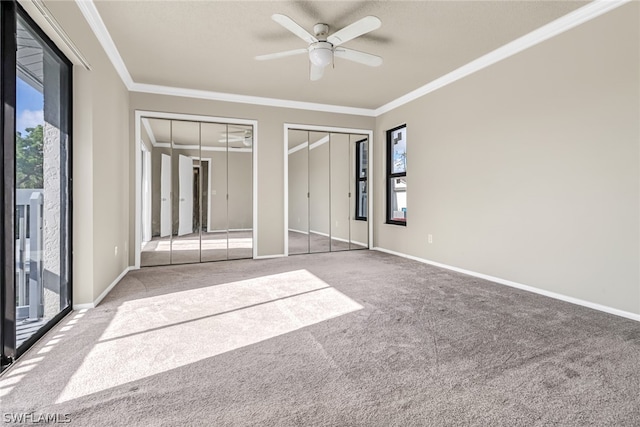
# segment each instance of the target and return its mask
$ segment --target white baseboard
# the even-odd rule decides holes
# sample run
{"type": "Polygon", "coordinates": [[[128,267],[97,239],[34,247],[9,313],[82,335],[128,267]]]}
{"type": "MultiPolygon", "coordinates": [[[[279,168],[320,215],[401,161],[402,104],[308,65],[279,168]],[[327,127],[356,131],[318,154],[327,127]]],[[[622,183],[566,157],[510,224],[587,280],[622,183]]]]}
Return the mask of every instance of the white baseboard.
{"type": "Polygon", "coordinates": [[[113,282],[91,303],[79,304],[73,304],[73,310],[78,310],[94,308],[104,299],[107,295],[120,281],[128,272],[134,270],[135,267],[130,266],[125,268],[113,282]]]}
{"type": "Polygon", "coordinates": [[[526,285],[500,278],[436,262],[394,251],[379,247],[373,247],[374,250],[409,259],[442,268],[454,271],[471,276],[476,277],[500,284],[534,293],[600,311],[626,318],[640,322],[640,314],[637,314],[576,298],[526,285]]]}
{"type": "Polygon", "coordinates": [[[293,232],[294,232],[307,235],[309,234],[308,232],[294,229],[289,228],[288,231],[293,232]]]}
{"type": "MultiPolygon", "coordinates": [[[[309,233],[318,235],[326,237],[330,237],[330,235],[326,233],[321,232],[312,230],[311,229],[309,233]]],[[[349,243],[350,241],[347,239],[340,238],[333,236],[335,237],[331,237],[333,241],[334,240],[342,242],[349,243]]],[[[351,241],[351,243],[353,243],[362,246],[367,247],[369,246],[365,243],[355,241],[351,241]]],[[[304,234],[308,234],[307,232],[291,229],[288,230],[288,231],[300,233],[304,234]]]]}
{"type": "Polygon", "coordinates": [[[334,240],[346,243],[349,243],[349,240],[347,239],[340,238],[333,236],[335,237],[331,237],[331,240],[334,240]]]}
{"type": "MultiPolygon", "coordinates": [[[[339,238],[334,236],[332,237],[328,234],[316,231],[311,230],[310,233],[320,235],[326,237],[331,237],[332,240],[334,240],[346,243],[350,243],[348,239],[339,238]]],[[[353,241],[351,243],[352,243],[366,247],[368,246],[367,244],[359,242],[353,241]]],[[[290,231],[294,231],[296,230],[292,230],[290,231]]]]}
{"type": "Polygon", "coordinates": [[[256,256],[252,259],[268,259],[285,257],[285,255],[283,254],[277,254],[273,255],[268,255],[256,256]]]}
{"type": "Polygon", "coordinates": [[[207,233],[218,233],[237,232],[243,232],[252,231],[251,227],[247,229],[217,229],[213,230],[209,229],[208,228],[207,233]]]}

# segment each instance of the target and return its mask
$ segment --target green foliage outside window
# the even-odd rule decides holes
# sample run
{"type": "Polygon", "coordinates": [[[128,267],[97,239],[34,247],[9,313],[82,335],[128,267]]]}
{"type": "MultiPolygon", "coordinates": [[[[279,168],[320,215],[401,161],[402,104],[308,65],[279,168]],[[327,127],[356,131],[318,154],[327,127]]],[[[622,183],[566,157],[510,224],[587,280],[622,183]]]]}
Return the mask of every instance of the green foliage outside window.
{"type": "Polygon", "coordinates": [[[43,125],[38,125],[33,128],[26,128],[24,137],[21,132],[16,132],[16,188],[23,189],[40,189],[44,188],[43,179],[43,125]]]}

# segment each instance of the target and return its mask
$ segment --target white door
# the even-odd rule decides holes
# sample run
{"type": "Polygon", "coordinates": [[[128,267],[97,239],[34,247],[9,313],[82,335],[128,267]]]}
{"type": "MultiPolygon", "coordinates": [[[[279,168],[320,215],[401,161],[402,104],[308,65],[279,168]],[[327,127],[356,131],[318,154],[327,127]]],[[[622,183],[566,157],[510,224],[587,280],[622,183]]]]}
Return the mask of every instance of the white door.
{"type": "Polygon", "coordinates": [[[171,224],[172,223],[171,216],[171,157],[165,154],[161,154],[161,189],[160,193],[161,197],[160,216],[160,237],[166,237],[171,235],[171,224]]]}
{"type": "Polygon", "coordinates": [[[151,241],[152,231],[151,195],[151,153],[145,149],[142,150],[142,161],[143,163],[142,168],[143,172],[142,177],[142,241],[144,243],[151,241]]]}
{"type": "Polygon", "coordinates": [[[179,217],[178,236],[180,236],[193,233],[193,162],[191,158],[183,155],[179,155],[179,217]]]}

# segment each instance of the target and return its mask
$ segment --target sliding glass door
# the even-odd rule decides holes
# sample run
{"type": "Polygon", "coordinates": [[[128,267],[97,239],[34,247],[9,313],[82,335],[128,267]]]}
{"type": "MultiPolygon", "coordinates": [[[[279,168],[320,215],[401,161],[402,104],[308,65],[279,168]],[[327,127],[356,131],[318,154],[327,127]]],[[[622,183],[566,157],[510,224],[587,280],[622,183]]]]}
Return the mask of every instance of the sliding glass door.
{"type": "Polygon", "coordinates": [[[3,360],[7,363],[27,348],[47,329],[71,309],[71,194],[70,181],[71,149],[70,136],[71,64],[21,10],[12,2],[2,2],[2,26],[3,71],[2,75],[3,119],[4,208],[3,215],[3,266],[11,272],[3,275],[2,288],[4,321],[2,326],[3,360]],[[15,56],[7,52],[14,41],[15,56]]]}

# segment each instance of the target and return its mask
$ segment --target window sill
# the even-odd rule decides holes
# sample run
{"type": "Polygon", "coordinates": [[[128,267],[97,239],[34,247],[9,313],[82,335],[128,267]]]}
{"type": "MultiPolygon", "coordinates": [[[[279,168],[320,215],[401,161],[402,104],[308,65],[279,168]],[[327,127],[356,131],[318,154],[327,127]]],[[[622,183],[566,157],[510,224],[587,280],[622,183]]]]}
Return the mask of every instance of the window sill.
{"type": "Polygon", "coordinates": [[[398,220],[387,220],[385,224],[392,225],[406,226],[406,220],[402,221],[398,220]]]}

